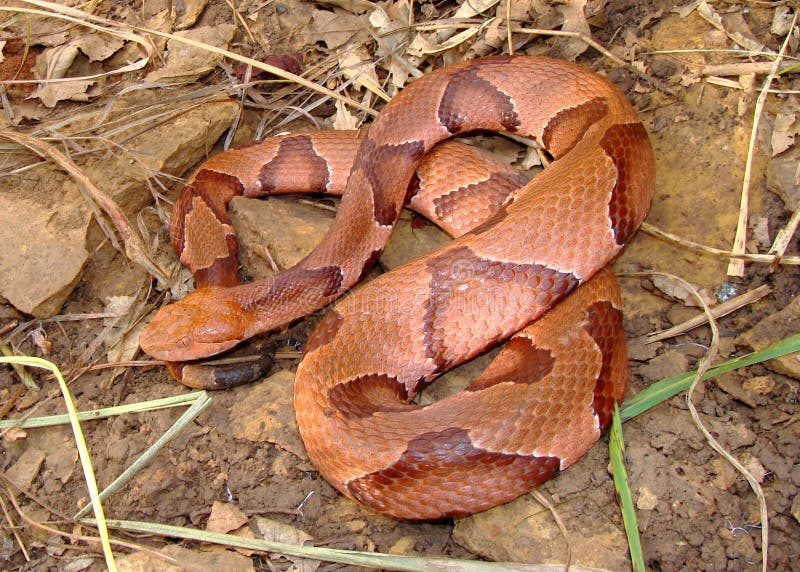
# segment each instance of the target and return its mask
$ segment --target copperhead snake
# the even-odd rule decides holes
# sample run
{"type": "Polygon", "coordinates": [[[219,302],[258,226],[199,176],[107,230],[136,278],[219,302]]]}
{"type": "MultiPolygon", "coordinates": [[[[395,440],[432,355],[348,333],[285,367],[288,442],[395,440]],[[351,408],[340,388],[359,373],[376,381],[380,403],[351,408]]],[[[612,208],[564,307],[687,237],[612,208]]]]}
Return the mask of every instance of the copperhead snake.
{"type": "MultiPolygon", "coordinates": [[[[409,519],[436,519],[478,512],[516,498],[575,462],[599,438],[626,386],[627,361],[618,287],[606,266],[638,228],[647,213],[654,186],[654,159],[647,134],[628,100],[607,80],[575,64],[533,56],[495,56],[448,66],[416,80],[391,101],[363,135],[299,134],[215,156],[198,169],[175,205],[171,237],[181,261],[192,270],[199,288],[175,304],[162,308],[139,338],[148,354],[172,362],[200,359],[229,349],[246,338],[279,327],[335,300],[358,282],[380,254],[405,203],[431,216],[457,237],[450,244],[358,287],[329,310],[306,344],[295,382],[295,408],[301,435],[311,460],[337,490],[386,514],[409,519]],[[236,285],[236,241],[225,209],[232,196],[327,189],[345,190],[333,225],[318,247],[296,266],[267,280],[236,285]],[[473,205],[464,210],[484,212],[475,200],[477,186],[421,199],[414,194],[425,178],[414,174],[424,156],[441,140],[478,129],[507,132],[533,138],[555,159],[543,172],[519,189],[490,192],[488,213],[458,217],[458,203],[473,205]],[[462,392],[423,407],[410,401],[423,386],[447,370],[507,338],[508,343],[482,375],[462,392]]],[[[442,179],[454,178],[456,169],[448,162],[438,167],[442,179]]]]}

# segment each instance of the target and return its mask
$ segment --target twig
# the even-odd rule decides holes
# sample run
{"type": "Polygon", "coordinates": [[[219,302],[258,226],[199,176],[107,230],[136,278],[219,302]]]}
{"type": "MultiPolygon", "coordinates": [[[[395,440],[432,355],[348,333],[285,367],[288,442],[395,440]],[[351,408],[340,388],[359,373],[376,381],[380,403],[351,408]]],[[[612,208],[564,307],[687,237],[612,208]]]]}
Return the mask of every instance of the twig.
{"type": "MultiPolygon", "coordinates": [[[[752,73],[758,74],[771,73],[775,66],[775,62],[741,62],[737,63],[731,63],[706,65],[701,68],[700,73],[707,76],[737,76],[752,73]]],[[[797,67],[797,63],[780,63],[776,70],[778,74],[788,69],[797,67]]]]}
{"type": "Polygon", "coordinates": [[[569,570],[572,563],[572,556],[573,554],[571,538],[562,518],[553,505],[545,495],[537,489],[535,489],[529,494],[538,502],[549,511],[554,520],[559,531],[566,544],[566,551],[565,570],[569,570]]]}
{"type": "MultiPolygon", "coordinates": [[[[710,309],[710,314],[716,319],[729,314],[748,304],[754,303],[770,293],[771,289],[766,285],[762,285],[754,289],[717,305],[710,309]]],[[[644,337],[644,343],[649,344],[680,335],[709,322],[705,312],[670,328],[649,334],[644,337]]]]}
{"type": "Polygon", "coordinates": [[[783,259],[783,255],[788,247],[791,239],[794,235],[800,222],[800,205],[798,205],[786,225],[778,232],[770,249],[768,254],[776,257],[770,265],[770,271],[774,272],[783,259]]]}

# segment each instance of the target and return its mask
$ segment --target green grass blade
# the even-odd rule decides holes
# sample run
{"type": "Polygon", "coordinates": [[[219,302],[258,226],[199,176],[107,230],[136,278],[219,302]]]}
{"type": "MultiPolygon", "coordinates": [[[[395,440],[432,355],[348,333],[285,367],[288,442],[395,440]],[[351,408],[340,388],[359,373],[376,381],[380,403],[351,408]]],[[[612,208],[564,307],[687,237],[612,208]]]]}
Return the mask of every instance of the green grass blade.
{"type": "MultiPolygon", "coordinates": [[[[620,409],[620,415],[623,422],[629,420],[685,390],[690,386],[697,372],[693,371],[668,378],[653,384],[624,403],[620,409]]],[[[702,376],[702,380],[706,380],[723,373],[800,351],[800,333],[771,344],[762,350],[740,357],[729,360],[709,370],[702,376]]]]}
{"type": "Polygon", "coordinates": [[[626,533],[632,564],[633,572],[645,572],[646,568],[644,563],[643,552],[639,535],[636,515],[624,460],[624,443],[622,431],[622,424],[619,409],[615,406],[609,438],[609,450],[613,479],[621,507],[623,522],[626,533]]]}

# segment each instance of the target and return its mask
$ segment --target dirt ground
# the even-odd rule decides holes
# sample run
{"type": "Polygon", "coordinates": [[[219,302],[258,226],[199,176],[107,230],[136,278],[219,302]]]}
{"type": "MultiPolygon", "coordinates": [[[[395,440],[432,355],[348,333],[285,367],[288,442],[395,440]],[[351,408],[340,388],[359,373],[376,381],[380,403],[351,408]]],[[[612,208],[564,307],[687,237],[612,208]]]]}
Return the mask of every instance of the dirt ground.
{"type": "MultiPolygon", "coordinates": [[[[320,313],[268,339],[285,341],[269,380],[213,395],[210,405],[104,505],[107,517],[229,531],[242,526],[251,531],[320,546],[411,555],[537,563],[565,563],[567,546],[550,513],[531,495],[476,516],[436,523],[401,522],[379,515],[341,496],[318,475],[301,446],[292,409],[292,380],[301,347],[320,313]]],[[[770,64],[754,75],[742,64],[773,59],[740,53],[745,49],[778,52],[787,34],[786,62],[795,63],[798,33],[779,27],[798,11],[796,3],[720,2],[683,5],[662,1],[601,0],[550,4],[534,0],[511,5],[524,27],[590,31],[595,40],[632,65],[621,66],[576,40],[515,33],[514,51],[568,57],[608,76],[631,98],[651,136],[657,163],[657,185],[648,223],[690,242],[729,251],[736,228],[756,101],[770,64]],[[732,72],[708,67],[722,64],[738,65],[732,72]]],[[[6,86],[4,108],[18,111],[3,127],[48,140],[69,154],[90,179],[111,194],[136,227],[144,229],[155,259],[166,269],[174,264],[165,221],[186,170],[208,153],[239,111],[236,83],[244,80],[237,63],[213,60],[208,70],[187,72],[179,84],[151,74],[168,66],[178,49],[156,42],[156,52],[144,68],[104,77],[79,93],[30,96],[32,84],[6,86]],[[161,154],[170,156],[143,181],[119,165],[138,166],[161,154]],[[189,118],[182,102],[219,103],[221,128],[212,125],[207,106],[189,118]],[[132,159],[119,150],[130,150],[155,125],[167,129],[132,159]],[[199,144],[197,149],[162,151],[187,130],[199,144]]],[[[759,570],[763,552],[758,500],[745,478],[715,452],[695,425],[682,394],[624,424],[627,463],[647,568],[654,570],[759,570]]],[[[108,344],[166,301],[149,274],[113,248],[96,224],[86,224],[77,279],[64,278],[65,297],[28,311],[0,289],[0,341],[18,354],[45,357],[65,371],[78,410],[86,411],[186,393],[162,368],[131,352],[109,354],[108,344]],[[132,322],[111,324],[112,297],[128,297],[132,322]],[[103,363],[140,360],[114,369],[103,363]]],[[[699,385],[694,399],[705,427],[760,481],[769,511],[769,570],[800,570],[800,424],[798,420],[799,363],[794,358],[737,370],[699,385]]],[[[12,570],[100,570],[106,566],[97,545],[71,541],[69,535],[93,534],[69,520],[89,499],[71,429],[63,426],[3,432],[0,497],[4,514],[0,568],[12,570]],[[11,503],[14,498],[26,516],[48,529],[26,523],[11,503]]],[[[695,285],[711,305],[766,285],[768,294],[719,320],[721,361],[800,331],[800,273],[796,264],[746,263],[742,277],[727,276],[728,260],[640,232],[613,265],[618,274],[647,270],[669,272],[695,285]]],[[[390,36],[357,33],[374,5],[297,1],[236,3],[237,19],[224,1],[174,2],[180,20],[200,4],[192,29],[233,25],[228,50],[262,60],[272,55],[303,54],[300,70],[334,90],[346,77],[335,75],[335,36],[359,42],[359,58],[370,60],[390,36]]],[[[777,76],[766,99],[752,157],[747,249],[764,254],[798,207],[797,73],[777,76]]],[[[574,563],[611,571],[631,568],[604,437],[579,463],[538,489],[565,523],[574,563]]],[[[643,337],[702,313],[692,299],[668,281],[630,276],[622,278],[630,362],[629,397],[665,377],[693,370],[712,342],[708,326],[645,346],[643,337]]],[[[76,189],[53,190],[59,180],[34,154],[4,145],[2,194],[25,210],[28,201],[48,207],[41,232],[19,232],[25,218],[4,220],[3,249],[18,251],[17,257],[0,254],[0,278],[27,273],[23,264],[50,248],[42,243],[62,219],[90,219],[84,205],[75,217],[59,198],[80,197],[76,189]]],[[[330,102],[272,80],[249,90],[234,143],[287,130],[340,126],[349,119],[330,102]],[[287,106],[310,109],[291,123],[287,106]]],[[[83,428],[100,488],[108,485],[185,411],[174,407],[85,422],[83,428]]],[[[198,543],[114,532],[114,536],[173,555],[186,569],[345,570],[349,566],[258,554],[220,553],[198,543]]],[[[25,27],[13,21],[0,35],[6,41],[0,79],[24,78],[38,55],[76,34],[77,25],[50,17],[35,25],[30,49],[24,49],[25,27]]],[[[0,365],[0,403],[5,419],[62,413],[65,407],[55,378],[33,370],[42,391],[26,390],[13,370],[0,365]]],[[[423,71],[472,55],[506,52],[503,2],[471,19],[486,25],[452,49],[427,53],[415,61],[423,71]]],[[[94,13],[105,18],[174,31],[180,26],[163,15],[173,2],[99,2],[94,13]]],[[[137,59],[116,50],[92,62],[83,52],[67,66],[71,77],[103,72],[137,59]]],[[[411,255],[431,226],[406,216],[396,241],[403,257],[411,255]]],[[[119,547],[114,553],[126,570],[165,569],[166,563],[143,552],[119,547]]],[[[248,210],[326,212],[291,198],[243,208],[238,223],[247,226],[248,210]]],[[[454,15],[456,3],[416,3],[415,22],[440,21],[454,15]]],[[[69,264],[55,249],[51,269],[20,287],[34,292],[69,264]]],[[[306,240],[282,218],[275,232],[278,249],[306,240]]],[[[343,93],[378,110],[383,103],[352,85],[343,93]]],[[[452,383],[486,364],[486,357],[449,375],[452,383]]],[[[517,146],[491,140],[506,155],[523,155],[517,146]]],[[[377,66],[376,76],[391,96],[386,67],[377,66]]],[[[785,254],[796,259],[800,250],[795,237],[785,254]]],[[[402,2],[382,6],[395,18],[402,2]]],[[[260,273],[245,260],[245,276],[260,273]]],[[[369,119],[351,108],[351,118],[369,119]]]]}

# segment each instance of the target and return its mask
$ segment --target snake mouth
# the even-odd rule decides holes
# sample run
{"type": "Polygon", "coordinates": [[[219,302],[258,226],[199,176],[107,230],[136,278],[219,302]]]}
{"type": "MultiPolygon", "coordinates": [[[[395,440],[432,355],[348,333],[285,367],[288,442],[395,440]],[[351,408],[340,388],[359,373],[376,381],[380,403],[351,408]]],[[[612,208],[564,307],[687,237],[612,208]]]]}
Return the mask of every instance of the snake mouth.
{"type": "Polygon", "coordinates": [[[234,347],[246,338],[243,318],[240,309],[234,303],[220,298],[218,289],[205,288],[195,291],[176,303],[160,309],[149,324],[141,332],[139,342],[144,352],[157,359],[174,362],[198,360],[218,354],[234,347]]]}
{"type": "Polygon", "coordinates": [[[140,345],[145,352],[154,358],[170,362],[184,362],[204,359],[223,352],[234,347],[244,340],[240,339],[229,340],[224,342],[199,342],[191,336],[185,336],[168,344],[161,343],[151,340],[146,336],[147,330],[144,330],[140,338],[140,345]]]}

